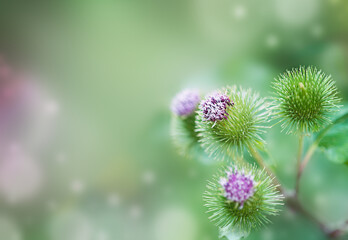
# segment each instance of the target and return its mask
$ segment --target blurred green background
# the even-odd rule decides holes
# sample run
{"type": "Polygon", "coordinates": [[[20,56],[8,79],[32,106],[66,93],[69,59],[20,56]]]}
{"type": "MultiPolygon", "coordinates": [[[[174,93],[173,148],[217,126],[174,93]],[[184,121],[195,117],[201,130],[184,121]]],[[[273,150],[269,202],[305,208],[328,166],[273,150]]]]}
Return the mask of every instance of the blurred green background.
{"type": "MultiPolygon", "coordinates": [[[[10,105],[5,101],[1,102],[0,117],[8,116],[9,109],[16,108],[16,113],[7,121],[1,121],[0,145],[0,240],[7,240],[182,240],[218,240],[218,230],[209,222],[203,206],[202,195],[207,181],[217,168],[216,164],[185,159],[179,156],[172,145],[169,133],[170,119],[170,101],[177,92],[186,87],[195,87],[207,91],[226,85],[236,84],[253,88],[265,96],[271,95],[270,82],[279,74],[288,69],[302,65],[314,65],[333,76],[344,100],[348,98],[348,2],[344,0],[148,0],[85,0],[56,1],[0,1],[0,54],[9,68],[21,76],[18,81],[25,90],[14,91],[15,105],[10,105]]],[[[348,167],[331,163],[318,151],[303,175],[301,201],[319,219],[334,227],[348,219],[348,167]]],[[[251,235],[249,239],[297,239],[316,240],[325,239],[315,225],[285,209],[270,225],[251,235]]],[[[277,125],[265,136],[282,183],[290,189],[294,185],[296,138],[280,133],[280,129],[277,125]]],[[[3,81],[0,85],[2,94],[10,83],[3,81]]]]}

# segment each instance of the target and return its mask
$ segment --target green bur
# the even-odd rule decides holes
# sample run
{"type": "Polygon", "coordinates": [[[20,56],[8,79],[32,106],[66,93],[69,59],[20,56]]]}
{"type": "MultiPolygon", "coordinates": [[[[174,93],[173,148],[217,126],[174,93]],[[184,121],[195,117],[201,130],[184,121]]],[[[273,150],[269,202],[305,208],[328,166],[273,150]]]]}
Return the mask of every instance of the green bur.
{"type": "Polygon", "coordinates": [[[208,121],[204,119],[202,110],[198,110],[196,121],[196,130],[200,139],[200,143],[207,153],[214,157],[214,159],[223,160],[242,155],[243,151],[245,147],[249,148],[262,147],[264,143],[264,139],[260,136],[265,132],[270,114],[267,104],[263,98],[249,89],[247,90],[234,86],[222,89],[220,92],[226,94],[234,104],[233,106],[228,106],[226,110],[228,117],[220,121],[208,121]]]}
{"type": "Polygon", "coordinates": [[[230,168],[226,167],[222,167],[218,173],[214,175],[213,180],[208,182],[207,189],[203,196],[204,201],[210,215],[209,219],[220,229],[220,234],[227,237],[230,235],[243,237],[247,236],[252,229],[257,229],[270,221],[267,216],[277,215],[280,210],[278,206],[283,205],[282,201],[283,197],[278,190],[276,185],[273,184],[271,179],[264,170],[258,169],[255,165],[245,164],[234,165],[230,167],[238,169],[238,171],[254,176],[254,182],[256,183],[254,195],[247,200],[241,209],[239,203],[229,201],[224,195],[224,190],[220,183],[220,179],[226,177],[226,172],[230,168]]]}
{"type": "Polygon", "coordinates": [[[319,131],[325,126],[331,123],[329,116],[334,112],[338,110],[340,100],[338,97],[337,89],[334,82],[330,76],[324,74],[323,72],[312,67],[301,67],[287,72],[280,76],[273,83],[273,88],[275,91],[275,96],[273,99],[273,118],[279,120],[283,129],[287,131],[287,133],[310,133],[319,131]]]}

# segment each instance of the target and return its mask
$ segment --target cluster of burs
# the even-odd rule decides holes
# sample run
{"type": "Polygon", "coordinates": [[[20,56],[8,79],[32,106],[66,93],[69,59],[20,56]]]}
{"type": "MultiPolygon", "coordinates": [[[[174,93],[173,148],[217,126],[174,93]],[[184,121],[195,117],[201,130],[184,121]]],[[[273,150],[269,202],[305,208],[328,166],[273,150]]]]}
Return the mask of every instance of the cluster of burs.
{"type": "Polygon", "coordinates": [[[284,201],[284,192],[273,172],[265,165],[259,152],[265,150],[264,132],[278,122],[287,134],[307,135],[319,131],[331,123],[331,115],[338,111],[340,101],[335,84],[331,77],[312,67],[301,67],[286,72],[278,77],[272,84],[273,96],[264,99],[251,89],[246,89],[236,86],[228,86],[204,95],[197,89],[186,89],[177,94],[172,101],[171,108],[172,112],[171,133],[174,143],[180,153],[188,158],[199,158],[203,155],[220,162],[222,167],[208,183],[204,196],[205,205],[210,219],[219,229],[221,235],[231,239],[239,239],[247,236],[251,231],[269,222],[269,216],[278,214],[284,201]],[[251,164],[246,162],[244,157],[248,153],[257,163],[251,164]]]}

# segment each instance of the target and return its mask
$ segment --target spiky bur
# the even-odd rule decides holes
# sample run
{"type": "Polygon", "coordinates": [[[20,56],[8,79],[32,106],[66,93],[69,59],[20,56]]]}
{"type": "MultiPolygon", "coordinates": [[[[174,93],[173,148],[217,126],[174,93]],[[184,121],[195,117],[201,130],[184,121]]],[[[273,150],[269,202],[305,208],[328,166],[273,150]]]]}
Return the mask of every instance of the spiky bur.
{"type": "Polygon", "coordinates": [[[201,99],[198,90],[192,89],[185,89],[176,95],[173,100],[171,105],[171,109],[173,113],[172,117],[171,126],[171,134],[174,144],[178,150],[180,154],[186,157],[191,158],[198,158],[202,157],[203,150],[198,143],[199,139],[195,130],[195,122],[196,112],[198,104],[201,99]]]}
{"type": "Polygon", "coordinates": [[[277,186],[272,183],[272,180],[264,170],[259,169],[254,165],[244,164],[242,165],[232,165],[227,167],[223,167],[213,178],[213,180],[208,182],[207,189],[203,196],[204,201],[210,215],[209,219],[221,230],[225,232],[237,231],[244,233],[249,233],[252,229],[256,229],[265,224],[270,222],[268,216],[277,215],[280,210],[280,205],[284,205],[282,201],[283,197],[277,189],[277,186]]]}
{"type": "MultiPolygon", "coordinates": [[[[225,100],[224,103],[217,107],[218,111],[212,112],[214,117],[207,115],[206,106],[206,102],[212,103],[211,99],[217,95],[208,96],[204,101],[202,99],[196,120],[196,130],[201,143],[206,152],[213,156],[216,159],[224,159],[228,157],[235,156],[237,152],[239,156],[242,153],[245,146],[250,147],[259,147],[263,145],[264,141],[261,136],[267,126],[269,115],[268,106],[264,99],[259,97],[260,96],[250,90],[235,87],[228,87],[219,91],[220,97],[223,95],[225,100]],[[229,100],[229,101],[225,99],[226,96],[229,100]]],[[[208,106],[213,110],[213,106],[208,106]]]]}
{"type": "Polygon", "coordinates": [[[287,72],[281,75],[274,81],[272,86],[275,91],[275,95],[273,103],[273,107],[274,119],[278,119],[283,129],[287,131],[287,133],[309,133],[318,131],[328,124],[330,123],[330,115],[334,112],[338,110],[340,101],[335,83],[330,75],[325,75],[322,71],[312,67],[300,67],[287,72]]]}

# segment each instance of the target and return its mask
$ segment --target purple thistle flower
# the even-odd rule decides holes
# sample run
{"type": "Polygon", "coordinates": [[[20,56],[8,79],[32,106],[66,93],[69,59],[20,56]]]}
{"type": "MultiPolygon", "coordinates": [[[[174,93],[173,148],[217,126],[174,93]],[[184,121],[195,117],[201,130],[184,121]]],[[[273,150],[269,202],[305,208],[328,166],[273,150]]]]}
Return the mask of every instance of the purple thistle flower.
{"type": "Polygon", "coordinates": [[[172,102],[171,107],[172,112],[179,116],[187,116],[193,114],[197,106],[200,101],[200,98],[199,91],[195,89],[187,89],[182,91],[176,95],[172,102]]]}
{"type": "Polygon", "coordinates": [[[227,119],[228,115],[226,111],[227,106],[233,106],[234,104],[229,98],[229,97],[223,94],[217,93],[216,94],[209,96],[201,103],[200,108],[202,110],[203,114],[203,118],[206,120],[213,121],[213,122],[222,120],[223,119],[227,119]]]}
{"type": "Polygon", "coordinates": [[[240,203],[240,208],[244,208],[243,207],[244,202],[254,195],[255,190],[254,188],[255,184],[254,180],[254,176],[250,175],[245,175],[243,170],[240,174],[236,169],[230,169],[230,170],[227,174],[227,178],[221,178],[220,181],[221,186],[224,188],[224,195],[229,201],[236,202],[240,203]]]}

